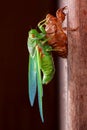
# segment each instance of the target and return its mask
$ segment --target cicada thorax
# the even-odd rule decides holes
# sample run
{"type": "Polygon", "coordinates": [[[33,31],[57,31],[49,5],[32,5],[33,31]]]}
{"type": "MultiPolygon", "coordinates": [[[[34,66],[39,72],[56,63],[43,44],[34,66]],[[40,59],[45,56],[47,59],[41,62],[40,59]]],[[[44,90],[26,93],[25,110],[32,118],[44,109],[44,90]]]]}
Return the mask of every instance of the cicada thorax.
{"type": "Polygon", "coordinates": [[[41,68],[42,74],[42,83],[44,84],[48,84],[52,79],[54,75],[55,71],[55,69],[52,55],[50,49],[52,48],[48,45],[43,45],[45,46],[39,47],[40,55],[41,58],[40,59],[41,68]]]}
{"type": "Polygon", "coordinates": [[[57,51],[59,56],[63,57],[67,57],[67,37],[66,33],[65,33],[63,28],[62,25],[63,22],[65,18],[65,13],[63,12],[64,8],[57,10],[56,15],[56,17],[52,16],[54,15],[48,14],[46,17],[46,24],[45,29],[46,33],[46,37],[49,38],[48,44],[52,46],[54,51],[57,51]]]}

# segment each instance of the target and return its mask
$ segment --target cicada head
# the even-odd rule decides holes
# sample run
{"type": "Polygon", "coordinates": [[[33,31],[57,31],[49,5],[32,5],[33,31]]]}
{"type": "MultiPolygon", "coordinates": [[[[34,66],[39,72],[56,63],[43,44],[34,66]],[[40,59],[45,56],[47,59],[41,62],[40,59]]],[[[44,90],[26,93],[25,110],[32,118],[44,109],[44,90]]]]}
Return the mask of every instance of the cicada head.
{"type": "Polygon", "coordinates": [[[37,37],[39,33],[38,32],[36,29],[31,29],[29,32],[29,38],[33,38],[37,37]]]}
{"type": "Polygon", "coordinates": [[[63,9],[58,9],[56,12],[56,17],[62,21],[63,22],[65,18],[66,14],[62,11],[66,8],[61,8],[63,9]]]}

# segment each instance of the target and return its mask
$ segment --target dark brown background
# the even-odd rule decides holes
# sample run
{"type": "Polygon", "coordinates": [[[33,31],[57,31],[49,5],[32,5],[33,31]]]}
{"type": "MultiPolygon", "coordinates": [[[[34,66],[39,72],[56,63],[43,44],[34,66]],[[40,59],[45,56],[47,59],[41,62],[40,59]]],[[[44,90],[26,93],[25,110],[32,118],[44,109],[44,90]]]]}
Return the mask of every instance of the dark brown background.
{"type": "MultiPolygon", "coordinates": [[[[57,94],[56,73],[54,78],[50,84],[46,86],[44,86],[44,93],[43,104],[45,123],[43,124],[42,125],[41,121],[38,108],[37,98],[35,101],[34,107],[32,108],[31,108],[28,97],[27,75],[28,69],[28,58],[27,41],[28,33],[29,29],[34,28],[36,28],[37,22],[38,22],[44,18],[45,18],[46,14],[50,12],[50,13],[55,14],[57,2],[53,0],[49,1],[49,0],[38,0],[34,1],[30,0],[21,1],[23,0],[17,1],[11,1],[7,0],[9,1],[3,1],[0,5],[0,130],[30,130],[28,129],[37,130],[57,130],[59,126],[59,122],[57,117],[59,112],[57,107],[58,105],[57,94]]],[[[55,62],[56,64],[56,60],[55,58],[55,62]]]]}

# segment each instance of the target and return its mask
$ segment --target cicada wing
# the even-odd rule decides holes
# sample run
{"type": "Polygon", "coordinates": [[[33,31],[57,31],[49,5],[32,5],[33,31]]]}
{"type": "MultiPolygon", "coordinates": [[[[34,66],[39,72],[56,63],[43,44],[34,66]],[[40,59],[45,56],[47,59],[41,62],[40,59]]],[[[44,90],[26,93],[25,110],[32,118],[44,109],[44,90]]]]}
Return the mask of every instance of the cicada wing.
{"type": "Polygon", "coordinates": [[[28,76],[28,85],[29,97],[31,105],[32,106],[33,106],[35,97],[36,95],[36,83],[37,85],[36,78],[36,57],[34,56],[33,58],[30,54],[29,59],[29,63],[28,76]]]}
{"type": "Polygon", "coordinates": [[[44,122],[43,113],[43,107],[42,102],[43,92],[42,83],[41,76],[41,72],[40,67],[41,69],[40,64],[40,54],[38,49],[38,45],[36,48],[37,55],[36,53],[37,57],[36,55],[37,61],[36,59],[37,63],[36,62],[37,66],[36,64],[37,68],[36,66],[37,70],[37,80],[38,94],[38,98],[39,110],[42,121],[43,122],[44,122]]]}

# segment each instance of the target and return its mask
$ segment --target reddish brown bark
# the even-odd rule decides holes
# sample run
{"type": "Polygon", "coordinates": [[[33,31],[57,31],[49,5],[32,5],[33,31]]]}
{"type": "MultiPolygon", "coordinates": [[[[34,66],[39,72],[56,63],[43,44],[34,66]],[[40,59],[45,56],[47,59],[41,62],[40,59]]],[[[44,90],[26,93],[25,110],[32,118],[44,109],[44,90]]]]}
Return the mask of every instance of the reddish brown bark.
{"type": "Polygon", "coordinates": [[[79,28],[75,31],[69,31],[68,34],[68,63],[69,75],[68,98],[68,130],[87,130],[87,0],[69,0],[69,5],[68,3],[69,8],[68,23],[69,27],[71,28],[75,28],[79,26],[79,28]]]}

